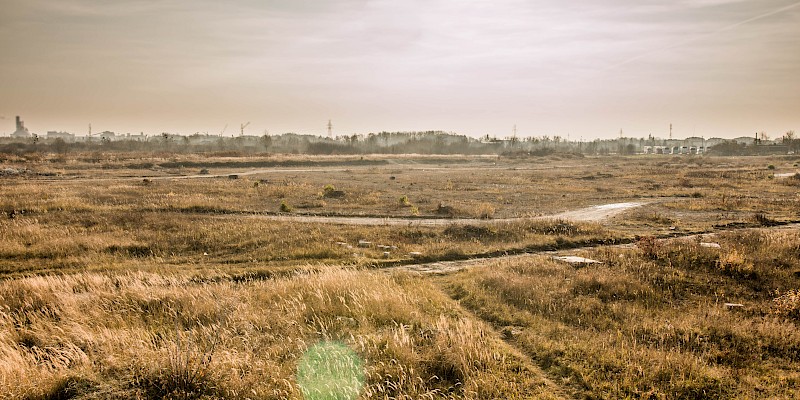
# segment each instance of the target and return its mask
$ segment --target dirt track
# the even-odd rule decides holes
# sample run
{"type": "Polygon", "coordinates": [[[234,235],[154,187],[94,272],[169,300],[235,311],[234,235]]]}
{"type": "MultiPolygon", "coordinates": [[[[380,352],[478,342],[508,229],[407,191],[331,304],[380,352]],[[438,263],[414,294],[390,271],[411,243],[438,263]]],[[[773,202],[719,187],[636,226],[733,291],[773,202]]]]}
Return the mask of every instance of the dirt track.
{"type": "Polygon", "coordinates": [[[266,219],[276,221],[349,225],[382,226],[439,226],[477,224],[493,224],[513,222],[524,220],[540,220],[559,219],[580,222],[597,222],[614,216],[632,208],[644,205],[644,203],[627,202],[625,203],[614,203],[589,207],[557,214],[528,218],[479,219],[473,218],[410,218],[390,217],[308,216],[287,214],[283,215],[258,215],[257,218],[266,219]]]}
{"type": "MultiPolygon", "coordinates": [[[[386,268],[386,270],[397,271],[406,271],[426,275],[440,275],[452,273],[469,268],[484,265],[488,262],[492,262],[517,259],[544,255],[553,256],[557,256],[574,255],[580,252],[600,247],[607,248],[633,248],[636,244],[629,243],[624,244],[593,246],[566,250],[550,251],[540,251],[509,255],[497,256],[454,261],[443,261],[414,264],[409,264],[386,268]]],[[[713,233],[695,234],[689,234],[670,238],[660,239],[661,241],[678,240],[699,240],[713,242],[718,233],[713,233]]],[[[795,230],[800,229],[800,223],[790,223],[790,224],[761,228],[743,228],[746,229],[779,230],[795,230]]]]}

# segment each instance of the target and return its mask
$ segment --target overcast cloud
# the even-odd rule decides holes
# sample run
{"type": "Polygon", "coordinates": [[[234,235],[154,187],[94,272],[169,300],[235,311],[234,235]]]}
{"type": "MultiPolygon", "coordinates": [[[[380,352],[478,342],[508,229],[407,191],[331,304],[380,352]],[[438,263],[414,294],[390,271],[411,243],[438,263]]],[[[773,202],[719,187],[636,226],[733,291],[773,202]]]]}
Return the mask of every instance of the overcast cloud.
{"type": "Polygon", "coordinates": [[[376,0],[306,1],[124,0],[104,3],[89,0],[8,0],[0,17],[0,116],[0,132],[13,132],[13,115],[21,115],[33,131],[66,130],[83,134],[89,122],[97,129],[124,132],[219,133],[224,126],[250,121],[249,134],[293,132],[323,134],[330,118],[337,134],[437,129],[468,134],[507,136],[515,123],[521,135],[569,135],[573,138],[615,137],[622,128],[627,136],[666,135],[672,122],[677,136],[740,136],[763,130],[776,137],[800,124],[800,2],[769,0],[598,1],[376,0]]]}

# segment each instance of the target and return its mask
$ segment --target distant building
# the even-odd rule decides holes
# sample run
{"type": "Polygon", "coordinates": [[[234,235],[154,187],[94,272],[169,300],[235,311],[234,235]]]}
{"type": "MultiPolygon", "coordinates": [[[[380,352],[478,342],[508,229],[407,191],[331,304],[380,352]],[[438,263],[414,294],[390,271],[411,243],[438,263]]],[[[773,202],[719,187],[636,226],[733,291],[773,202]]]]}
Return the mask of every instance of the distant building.
{"type": "Polygon", "coordinates": [[[114,132],[110,131],[104,131],[99,134],[99,137],[103,140],[112,141],[116,139],[116,135],[114,132]]]}
{"type": "Polygon", "coordinates": [[[738,137],[733,139],[736,143],[740,144],[749,145],[753,145],[756,141],[755,137],[749,136],[741,136],[743,137],[738,137]]]}
{"type": "Polygon", "coordinates": [[[705,147],[708,148],[723,143],[727,141],[727,139],[726,139],[715,137],[711,138],[710,138],[705,141],[705,147]]]}
{"type": "Polygon", "coordinates": [[[16,116],[16,129],[14,133],[12,133],[11,137],[16,138],[28,138],[32,137],[31,133],[28,130],[24,125],[23,121],[21,120],[19,116],[16,116]]]}
{"type": "Polygon", "coordinates": [[[147,141],[147,135],[143,134],[144,133],[138,134],[133,134],[127,133],[124,138],[124,140],[138,141],[142,142],[147,141]]]}
{"type": "Polygon", "coordinates": [[[59,138],[66,141],[74,141],[75,137],[75,135],[67,132],[53,131],[48,131],[46,137],[48,139],[55,139],[59,138]]]}
{"type": "Polygon", "coordinates": [[[701,137],[687,137],[684,141],[683,145],[685,146],[692,147],[703,147],[704,145],[705,139],[701,137]]]}

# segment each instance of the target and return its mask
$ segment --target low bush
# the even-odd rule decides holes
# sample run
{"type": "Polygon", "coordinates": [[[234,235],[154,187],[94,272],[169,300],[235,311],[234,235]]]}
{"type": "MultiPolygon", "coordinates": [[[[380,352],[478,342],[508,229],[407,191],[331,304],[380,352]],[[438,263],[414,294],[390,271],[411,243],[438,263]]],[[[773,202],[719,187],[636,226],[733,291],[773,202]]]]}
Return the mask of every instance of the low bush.
{"type": "Polygon", "coordinates": [[[494,217],[496,210],[492,204],[484,202],[479,205],[476,211],[476,216],[481,219],[490,219],[494,217]]]}

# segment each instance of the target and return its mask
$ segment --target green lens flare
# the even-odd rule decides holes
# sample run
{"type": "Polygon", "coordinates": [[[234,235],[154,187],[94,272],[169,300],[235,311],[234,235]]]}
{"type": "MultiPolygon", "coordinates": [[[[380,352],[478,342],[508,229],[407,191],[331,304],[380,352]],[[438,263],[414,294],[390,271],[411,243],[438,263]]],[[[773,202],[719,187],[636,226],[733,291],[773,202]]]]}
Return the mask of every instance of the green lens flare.
{"type": "Polygon", "coordinates": [[[330,399],[343,400],[348,400],[357,398],[363,386],[364,380],[363,363],[356,353],[343,344],[335,342],[321,342],[308,349],[299,361],[297,373],[297,381],[303,393],[305,399],[312,400],[326,400],[330,399]]]}

